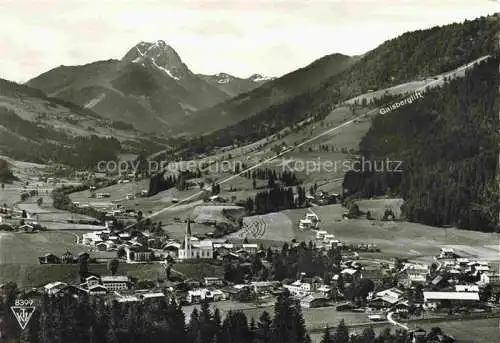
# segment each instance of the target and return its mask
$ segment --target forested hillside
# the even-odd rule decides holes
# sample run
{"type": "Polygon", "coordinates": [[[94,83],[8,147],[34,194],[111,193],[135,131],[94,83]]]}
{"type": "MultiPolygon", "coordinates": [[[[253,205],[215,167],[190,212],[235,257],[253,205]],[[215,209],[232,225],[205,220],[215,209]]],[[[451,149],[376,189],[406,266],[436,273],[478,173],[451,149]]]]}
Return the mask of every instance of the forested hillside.
{"type": "Polygon", "coordinates": [[[382,172],[378,171],[350,172],[345,176],[344,187],[347,195],[369,197],[391,193],[403,197],[405,201],[402,210],[408,220],[433,225],[455,225],[462,228],[492,232],[496,227],[499,210],[498,203],[498,186],[495,181],[499,143],[497,130],[499,109],[498,92],[499,83],[498,66],[500,59],[496,57],[486,60],[467,73],[464,78],[449,81],[442,87],[427,92],[423,99],[386,114],[378,116],[373,120],[372,126],[360,144],[360,154],[369,161],[402,160],[402,172],[382,172]]]}
{"type": "Polygon", "coordinates": [[[115,158],[116,154],[122,152],[145,153],[151,153],[168,147],[166,140],[157,136],[146,136],[125,122],[106,119],[101,117],[90,109],[59,99],[49,97],[41,91],[31,87],[0,79],[0,154],[8,156],[14,159],[41,163],[56,162],[66,164],[78,168],[94,167],[97,161],[115,158]]]}
{"type": "Polygon", "coordinates": [[[92,168],[96,166],[99,161],[116,159],[116,155],[121,151],[121,146],[119,141],[114,138],[99,137],[95,135],[74,137],[65,132],[42,126],[38,123],[28,121],[21,118],[13,111],[0,106],[0,151],[11,158],[36,162],[43,163],[50,161],[62,163],[79,168],[92,168]]]}
{"type": "MultiPolygon", "coordinates": [[[[293,98],[273,105],[258,112],[254,115],[229,127],[207,135],[203,141],[204,146],[209,147],[214,145],[223,146],[231,144],[236,140],[241,142],[250,141],[270,135],[294,123],[309,117],[321,118],[327,115],[336,104],[368,91],[393,86],[408,81],[454,69],[484,55],[492,53],[496,43],[496,35],[499,29],[499,21],[497,15],[454,24],[406,33],[381,45],[368,53],[350,67],[330,78],[325,82],[315,87],[311,86],[308,90],[293,98]]],[[[227,112],[226,116],[233,115],[227,112]]]]}

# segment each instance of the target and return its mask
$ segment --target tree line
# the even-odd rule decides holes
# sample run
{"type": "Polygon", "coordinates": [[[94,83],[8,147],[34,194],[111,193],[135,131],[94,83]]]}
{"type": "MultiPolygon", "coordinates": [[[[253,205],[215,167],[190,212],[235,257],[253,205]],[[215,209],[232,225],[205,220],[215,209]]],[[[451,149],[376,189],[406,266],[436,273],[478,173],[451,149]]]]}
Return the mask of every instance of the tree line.
{"type": "MultiPolygon", "coordinates": [[[[32,316],[26,329],[22,330],[10,312],[18,293],[15,284],[7,283],[4,294],[0,299],[0,313],[2,320],[0,328],[3,340],[7,342],[32,343],[154,343],[174,342],[183,343],[307,343],[311,342],[299,302],[286,291],[278,296],[275,303],[273,314],[263,311],[258,319],[250,318],[242,311],[229,311],[223,316],[218,308],[211,310],[208,303],[202,302],[199,311],[196,307],[190,315],[188,322],[180,305],[170,298],[140,302],[119,303],[115,301],[106,301],[102,298],[94,298],[84,295],[73,297],[69,295],[51,297],[44,295],[37,299],[36,309],[32,316]]],[[[320,343],[412,343],[411,336],[408,332],[397,330],[394,334],[390,329],[386,329],[377,336],[371,327],[365,328],[361,334],[352,334],[342,319],[336,328],[325,327],[320,343]]],[[[434,342],[438,335],[444,336],[440,328],[433,328],[421,342],[434,342]]]]}

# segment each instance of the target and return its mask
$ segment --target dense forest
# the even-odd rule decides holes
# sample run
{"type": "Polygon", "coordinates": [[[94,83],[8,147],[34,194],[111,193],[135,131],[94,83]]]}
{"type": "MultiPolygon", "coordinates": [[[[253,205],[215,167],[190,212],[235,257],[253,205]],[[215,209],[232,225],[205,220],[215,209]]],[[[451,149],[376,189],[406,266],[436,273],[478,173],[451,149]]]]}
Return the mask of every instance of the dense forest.
{"type": "Polygon", "coordinates": [[[198,151],[207,151],[214,146],[227,146],[236,142],[249,142],[266,137],[282,129],[307,118],[322,119],[338,104],[348,99],[367,92],[396,85],[405,82],[437,74],[454,69],[482,56],[493,53],[496,43],[496,37],[499,27],[497,15],[472,20],[424,30],[409,32],[386,42],[368,53],[346,70],[332,77],[317,87],[313,87],[301,94],[281,103],[268,107],[249,118],[228,127],[203,136],[203,145],[199,139],[186,143],[185,148],[194,149],[198,151]]]}
{"type": "MultiPolygon", "coordinates": [[[[59,297],[42,296],[38,298],[36,309],[26,329],[21,331],[13,316],[8,315],[17,293],[16,284],[7,284],[4,297],[0,297],[0,312],[2,341],[16,343],[160,343],[168,342],[185,343],[306,343],[311,342],[299,303],[286,292],[276,298],[273,316],[264,310],[258,319],[247,317],[242,311],[229,311],[223,316],[218,309],[211,310],[208,303],[202,303],[199,310],[194,308],[187,323],[183,309],[172,299],[153,300],[136,303],[119,303],[115,301],[105,301],[101,298],[93,298],[83,295],[77,298],[68,295],[59,297]]],[[[358,334],[351,334],[342,319],[336,328],[325,328],[320,343],[412,343],[411,335],[407,332],[398,330],[394,333],[389,329],[385,329],[378,336],[370,326],[358,334]]],[[[442,331],[435,327],[430,333],[419,342],[433,342],[442,331]]]]}
{"type": "Polygon", "coordinates": [[[377,116],[373,121],[372,126],[360,144],[360,154],[373,162],[388,159],[403,161],[402,172],[378,171],[349,172],[345,178],[343,187],[347,195],[366,197],[388,194],[401,196],[406,200],[402,210],[408,220],[436,226],[451,225],[467,229],[486,231],[495,231],[499,211],[498,202],[498,186],[495,182],[499,143],[497,131],[499,107],[498,96],[499,78],[498,71],[499,57],[494,57],[485,61],[466,73],[465,77],[446,82],[442,87],[428,91],[422,99],[409,106],[405,106],[384,115],[377,116]]]}

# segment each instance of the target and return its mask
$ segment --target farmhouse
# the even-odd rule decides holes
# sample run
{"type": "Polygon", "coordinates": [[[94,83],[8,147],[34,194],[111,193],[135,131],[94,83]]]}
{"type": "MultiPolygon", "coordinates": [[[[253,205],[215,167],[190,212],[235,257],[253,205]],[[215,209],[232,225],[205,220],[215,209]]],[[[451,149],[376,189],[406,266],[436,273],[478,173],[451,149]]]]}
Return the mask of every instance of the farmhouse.
{"type": "Polygon", "coordinates": [[[48,253],[38,258],[40,264],[58,264],[61,262],[59,257],[56,255],[52,253],[48,253]]]}
{"type": "Polygon", "coordinates": [[[310,295],[303,297],[300,301],[300,306],[303,308],[316,308],[326,306],[328,299],[326,298],[322,295],[310,295]]]}
{"type": "Polygon", "coordinates": [[[379,308],[386,308],[391,307],[395,305],[399,302],[403,300],[404,292],[396,288],[391,288],[386,290],[376,293],[374,298],[369,303],[370,307],[379,308]]]}
{"type": "Polygon", "coordinates": [[[49,295],[54,295],[60,291],[68,285],[67,283],[56,281],[57,282],[53,282],[46,284],[43,288],[44,292],[48,294],[49,295]]]}

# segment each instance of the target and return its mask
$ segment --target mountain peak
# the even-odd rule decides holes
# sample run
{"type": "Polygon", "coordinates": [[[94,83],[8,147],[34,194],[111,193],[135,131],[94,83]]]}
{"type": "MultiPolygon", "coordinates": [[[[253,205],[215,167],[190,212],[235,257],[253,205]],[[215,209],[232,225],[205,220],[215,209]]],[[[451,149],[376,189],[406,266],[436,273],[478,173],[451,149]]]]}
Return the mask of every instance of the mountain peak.
{"type": "Polygon", "coordinates": [[[254,82],[259,82],[268,81],[274,79],[273,77],[264,76],[260,74],[252,74],[248,79],[254,82]]]}
{"type": "Polygon", "coordinates": [[[185,76],[189,71],[175,50],[163,40],[159,40],[153,43],[149,42],[141,41],[128,51],[126,55],[122,58],[122,62],[127,63],[136,63],[145,66],[151,66],[173,78],[178,80],[185,76]]]}

